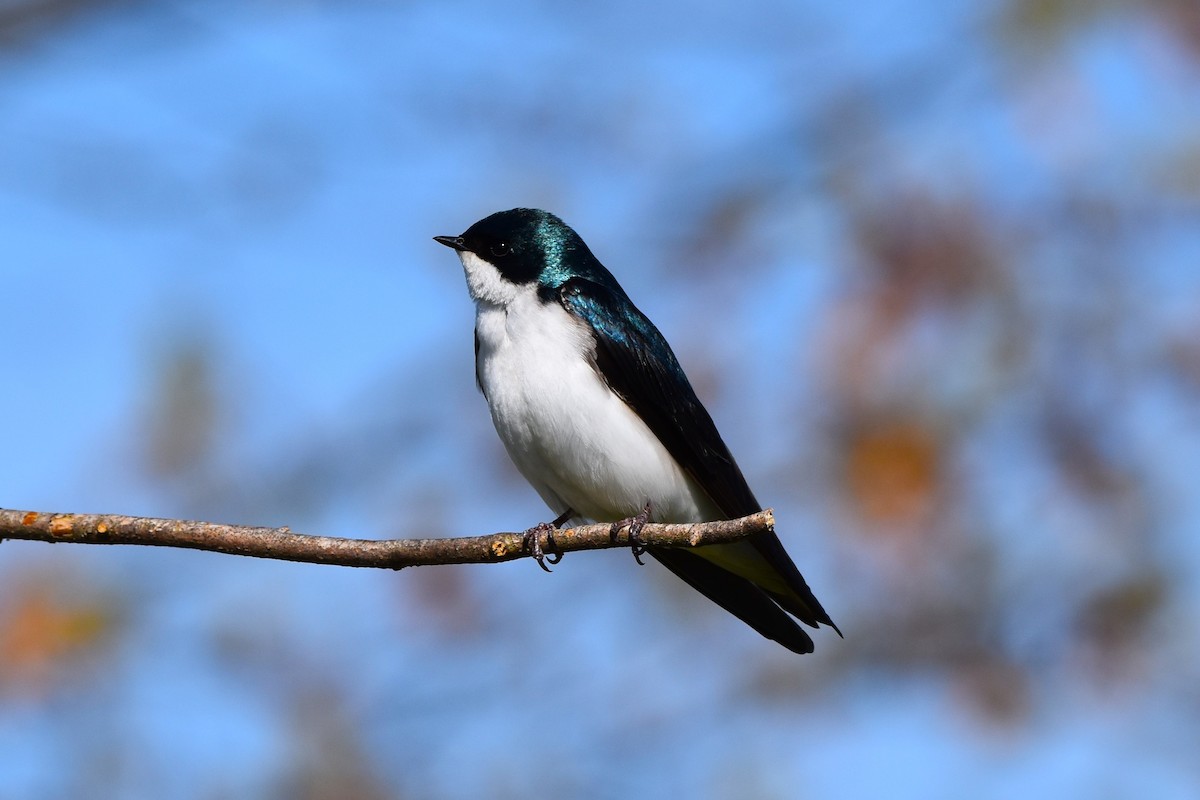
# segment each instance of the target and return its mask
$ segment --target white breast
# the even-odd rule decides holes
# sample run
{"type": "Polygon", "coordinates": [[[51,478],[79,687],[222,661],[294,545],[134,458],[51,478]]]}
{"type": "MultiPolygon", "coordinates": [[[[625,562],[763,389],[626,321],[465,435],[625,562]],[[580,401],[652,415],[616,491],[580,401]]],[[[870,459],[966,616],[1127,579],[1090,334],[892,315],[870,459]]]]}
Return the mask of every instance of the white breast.
{"type": "Polygon", "coordinates": [[[603,383],[590,361],[593,343],[589,329],[554,302],[541,302],[534,286],[510,286],[501,305],[477,297],[478,375],[498,433],[515,465],[557,515],[569,507],[581,517],[599,521],[613,521],[637,514],[648,500],[652,500],[655,520],[692,521],[720,517],[705,494],[688,477],[639,417],[603,383]]]}

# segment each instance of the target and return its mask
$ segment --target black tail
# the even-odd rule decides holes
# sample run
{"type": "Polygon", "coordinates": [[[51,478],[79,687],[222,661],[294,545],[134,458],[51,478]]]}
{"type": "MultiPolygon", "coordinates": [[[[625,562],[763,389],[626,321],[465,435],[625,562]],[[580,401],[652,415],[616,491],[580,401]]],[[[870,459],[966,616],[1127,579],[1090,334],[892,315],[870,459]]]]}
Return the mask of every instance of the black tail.
{"type": "Polygon", "coordinates": [[[772,531],[765,531],[751,536],[749,541],[786,580],[795,597],[771,592],[771,595],[779,605],[808,625],[815,628],[820,624],[829,625],[842,638],[842,633],[816,598],[798,569],[776,534],[772,531]]]}
{"type": "Polygon", "coordinates": [[[768,594],[751,582],[683,549],[652,548],[647,551],[679,578],[766,637],[799,654],[811,653],[814,649],[814,643],[807,633],[768,594]]]}

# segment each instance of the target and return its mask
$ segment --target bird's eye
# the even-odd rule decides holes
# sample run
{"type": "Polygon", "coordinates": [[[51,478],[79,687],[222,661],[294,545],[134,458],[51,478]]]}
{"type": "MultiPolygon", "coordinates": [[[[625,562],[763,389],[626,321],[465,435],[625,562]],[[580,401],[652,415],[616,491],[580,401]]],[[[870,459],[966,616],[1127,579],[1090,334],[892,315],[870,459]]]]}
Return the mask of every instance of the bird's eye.
{"type": "Polygon", "coordinates": [[[498,257],[503,257],[507,255],[511,252],[511,248],[507,242],[501,242],[493,245],[491,248],[491,255],[498,257]]]}

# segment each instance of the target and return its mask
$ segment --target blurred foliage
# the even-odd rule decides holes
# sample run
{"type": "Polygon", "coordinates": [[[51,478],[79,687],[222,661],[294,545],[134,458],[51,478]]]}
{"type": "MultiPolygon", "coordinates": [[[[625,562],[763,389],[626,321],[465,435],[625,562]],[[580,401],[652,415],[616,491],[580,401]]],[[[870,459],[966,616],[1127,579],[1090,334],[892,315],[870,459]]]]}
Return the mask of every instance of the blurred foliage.
{"type": "Polygon", "coordinates": [[[144,424],[146,429],[144,461],[149,475],[195,481],[219,445],[220,405],[212,361],[214,357],[211,347],[199,342],[183,342],[171,347],[154,373],[147,403],[149,416],[144,424]]]}
{"type": "Polygon", "coordinates": [[[12,47],[26,41],[51,33],[50,29],[70,19],[80,12],[102,8],[112,3],[102,0],[4,0],[0,5],[0,46],[12,47]]]}
{"type": "Polygon", "coordinates": [[[891,524],[917,533],[929,522],[941,482],[941,457],[937,440],[930,430],[918,424],[907,424],[899,420],[889,420],[879,426],[870,426],[850,433],[851,440],[845,446],[847,464],[845,482],[854,506],[868,522],[891,524]]]}
{"type": "Polygon", "coordinates": [[[87,666],[121,633],[121,616],[116,597],[89,586],[85,579],[60,568],[44,568],[27,571],[20,579],[0,588],[0,695],[46,696],[61,684],[88,678],[87,666]]]}

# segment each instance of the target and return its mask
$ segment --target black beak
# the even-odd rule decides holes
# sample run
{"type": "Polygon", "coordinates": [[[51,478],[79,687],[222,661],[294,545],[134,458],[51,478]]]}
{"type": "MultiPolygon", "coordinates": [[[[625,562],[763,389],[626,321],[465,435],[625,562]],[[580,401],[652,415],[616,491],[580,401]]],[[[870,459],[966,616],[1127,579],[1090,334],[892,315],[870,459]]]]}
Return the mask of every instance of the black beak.
{"type": "Polygon", "coordinates": [[[467,249],[461,236],[434,236],[433,240],[457,251],[466,251],[467,249]]]}

